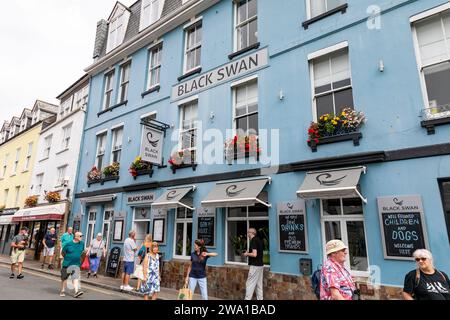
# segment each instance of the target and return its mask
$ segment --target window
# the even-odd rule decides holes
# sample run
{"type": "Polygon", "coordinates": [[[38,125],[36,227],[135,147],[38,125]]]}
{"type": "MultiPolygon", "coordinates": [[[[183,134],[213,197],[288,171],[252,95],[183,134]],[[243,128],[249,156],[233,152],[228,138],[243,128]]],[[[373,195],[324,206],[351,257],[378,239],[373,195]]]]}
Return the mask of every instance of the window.
{"type": "Polygon", "coordinates": [[[192,210],[185,208],[178,208],[176,211],[175,228],[174,237],[175,235],[174,244],[174,258],[188,259],[191,253],[192,239],[192,218],[193,214],[192,210]]]}
{"type": "Polygon", "coordinates": [[[109,238],[111,231],[111,222],[114,216],[114,208],[112,207],[106,207],[104,213],[102,230],[103,240],[104,242],[105,240],[106,248],[108,248],[109,244],[109,238]]]}
{"type": "Polygon", "coordinates": [[[52,140],[52,135],[45,137],[44,144],[43,159],[45,159],[49,158],[51,148],[52,140]]]}
{"type": "Polygon", "coordinates": [[[25,158],[25,164],[24,171],[28,170],[30,163],[32,154],[33,144],[32,142],[28,144],[26,160],[25,158]]]}
{"type": "Polygon", "coordinates": [[[450,180],[445,180],[447,181],[441,181],[440,183],[441,195],[443,203],[444,210],[444,214],[447,227],[447,232],[449,240],[450,242],[450,180]]]}
{"type": "Polygon", "coordinates": [[[15,199],[15,203],[14,207],[18,207],[19,205],[20,188],[20,186],[16,186],[15,189],[16,195],[15,199]]]}
{"type": "Polygon", "coordinates": [[[258,135],[258,85],[257,80],[254,80],[238,86],[234,88],[234,125],[238,135],[258,135]]]}
{"type": "Polygon", "coordinates": [[[86,85],[80,90],[75,93],[74,100],[74,109],[81,109],[79,108],[86,110],[88,101],[88,99],[89,85],[86,85]]]}
{"type": "Polygon", "coordinates": [[[70,137],[71,135],[72,124],[70,124],[62,128],[63,132],[63,136],[61,146],[61,150],[64,150],[69,148],[70,137]]]}
{"type": "Polygon", "coordinates": [[[6,154],[4,158],[2,172],[1,178],[4,178],[6,175],[8,160],[9,154],[6,154]]]}
{"type": "Polygon", "coordinates": [[[315,17],[327,12],[340,6],[346,3],[346,0],[306,0],[309,5],[309,13],[311,18],[315,17]]]}
{"type": "Polygon", "coordinates": [[[149,89],[159,85],[160,81],[161,62],[162,48],[163,46],[164,45],[160,44],[150,50],[149,55],[149,65],[148,72],[147,89],[149,89]]]}
{"type": "Polygon", "coordinates": [[[3,205],[7,206],[8,197],[9,193],[9,189],[5,189],[4,192],[4,201],[3,205]]]}
{"type": "Polygon", "coordinates": [[[195,163],[195,153],[197,145],[197,132],[198,110],[198,102],[197,100],[181,106],[180,112],[181,120],[180,118],[181,123],[180,128],[181,128],[180,137],[180,149],[183,150],[187,149],[190,151],[193,158],[191,161],[195,163]]]}
{"type": "Polygon", "coordinates": [[[257,0],[238,0],[235,5],[235,37],[236,41],[235,50],[238,51],[246,48],[257,43],[258,41],[257,11],[257,0]]]}
{"type": "MultiPolygon", "coordinates": [[[[117,12],[117,14],[109,23],[109,28],[107,44],[107,53],[111,51],[117,47],[121,44],[125,36],[126,26],[127,20],[126,22],[125,12],[124,10],[120,12],[117,12]]],[[[122,9],[117,9],[120,10],[122,9]]]]}
{"type": "MultiPolygon", "coordinates": [[[[345,198],[343,199],[330,199],[321,201],[322,220],[321,218],[322,231],[324,243],[323,248],[325,248],[325,243],[333,239],[339,239],[347,244],[349,256],[346,262],[347,267],[356,275],[363,275],[369,271],[369,265],[365,234],[363,207],[361,198],[345,198]]],[[[323,256],[326,258],[325,251],[323,256]]]]}
{"type": "Polygon", "coordinates": [[[151,25],[159,19],[161,15],[164,3],[164,1],[160,0],[143,0],[142,3],[141,12],[142,12],[141,16],[140,31],[151,25]]]}
{"type": "Polygon", "coordinates": [[[257,205],[252,207],[245,207],[227,208],[226,235],[226,263],[247,263],[247,258],[241,256],[241,252],[249,250],[249,240],[247,236],[247,232],[249,228],[255,228],[257,231],[257,235],[264,245],[263,258],[264,265],[270,265],[269,238],[269,212],[267,207],[262,205],[257,205]]]}
{"type": "Polygon", "coordinates": [[[111,107],[113,91],[114,91],[113,87],[114,77],[114,70],[105,75],[105,84],[104,101],[103,110],[107,109],[111,107]]]}
{"type": "Polygon", "coordinates": [[[43,173],[36,176],[36,188],[34,194],[37,195],[41,195],[42,189],[43,180],[44,176],[44,173],[43,173]]]}
{"type": "Polygon", "coordinates": [[[96,158],[96,162],[95,166],[100,170],[102,169],[104,161],[105,150],[106,140],[106,133],[104,133],[97,136],[97,147],[96,158]]]}
{"type": "Polygon", "coordinates": [[[186,74],[187,73],[195,69],[201,65],[201,53],[202,31],[202,26],[201,22],[199,22],[185,30],[186,35],[185,46],[185,66],[184,70],[186,74]]]}
{"type": "Polygon", "coordinates": [[[16,154],[15,161],[13,167],[12,175],[16,174],[18,166],[19,161],[20,159],[20,155],[21,149],[19,148],[17,149],[16,150],[16,154]]]}
{"type": "Polygon", "coordinates": [[[110,163],[120,163],[122,146],[123,132],[123,127],[119,127],[121,128],[114,129],[112,133],[113,138],[112,151],[112,162],[110,163]]]}
{"type": "Polygon", "coordinates": [[[351,75],[348,52],[348,48],[337,51],[315,59],[311,61],[313,78],[315,113],[317,119],[324,114],[337,114],[347,107],[354,107],[353,99],[351,75]]]}
{"type": "Polygon", "coordinates": [[[63,116],[71,111],[72,111],[73,100],[73,96],[72,96],[64,101],[63,101],[60,108],[60,112],[61,116],[63,116]]]}
{"type": "Polygon", "coordinates": [[[65,166],[58,167],[57,170],[57,179],[56,186],[64,186],[66,178],[66,173],[68,165],[63,165],[65,166]]]}
{"type": "Polygon", "coordinates": [[[89,247],[92,240],[93,240],[94,236],[95,228],[96,216],[96,212],[94,211],[90,211],[89,213],[87,230],[87,234],[85,239],[86,243],[86,247],[89,247]]]}
{"type": "Polygon", "coordinates": [[[119,91],[119,99],[118,103],[122,103],[126,101],[127,99],[129,84],[130,78],[131,62],[128,62],[121,66],[121,72],[120,70],[121,78],[121,79],[119,91]]]}
{"type": "Polygon", "coordinates": [[[425,114],[427,118],[433,118],[450,117],[450,92],[447,85],[450,81],[450,10],[423,20],[414,24],[417,40],[420,68],[422,80],[426,89],[424,92],[425,108],[425,114]]]}

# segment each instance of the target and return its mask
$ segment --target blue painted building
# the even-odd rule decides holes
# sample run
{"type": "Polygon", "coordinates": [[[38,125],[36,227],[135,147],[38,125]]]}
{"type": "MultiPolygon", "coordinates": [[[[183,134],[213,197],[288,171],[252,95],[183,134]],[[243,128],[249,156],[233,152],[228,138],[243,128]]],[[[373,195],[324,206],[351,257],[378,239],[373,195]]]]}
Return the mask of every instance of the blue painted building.
{"type": "Polygon", "coordinates": [[[247,269],[239,251],[247,248],[246,229],[255,227],[264,243],[265,281],[265,298],[284,299],[313,298],[308,277],[325,259],[324,244],[332,238],[340,238],[349,245],[349,266],[367,298],[398,298],[406,271],[416,268],[410,256],[415,249],[425,247],[431,250],[437,267],[449,273],[450,195],[450,78],[450,2],[441,0],[349,1],[189,0],[141,0],[128,7],[118,2],[108,19],[98,22],[93,64],[84,70],[91,75],[89,105],[85,122],[72,222],[86,234],[87,243],[97,232],[103,232],[110,247],[121,247],[128,231],[137,230],[138,244],[148,232],[157,240],[164,255],[164,285],[176,288],[181,285],[193,240],[201,235],[220,256],[209,260],[209,294],[225,298],[243,298],[247,269]],[[152,167],[143,162],[130,169],[137,156],[156,160],[152,167]]]}

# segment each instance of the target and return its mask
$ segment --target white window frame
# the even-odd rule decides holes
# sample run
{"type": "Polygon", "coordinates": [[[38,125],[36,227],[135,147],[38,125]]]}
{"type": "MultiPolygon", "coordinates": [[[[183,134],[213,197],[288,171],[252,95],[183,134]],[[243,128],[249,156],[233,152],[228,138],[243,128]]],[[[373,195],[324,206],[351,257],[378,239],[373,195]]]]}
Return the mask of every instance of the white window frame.
{"type": "Polygon", "coordinates": [[[88,101],[89,87],[89,85],[87,84],[81,89],[76,92],[74,96],[74,103],[75,109],[86,109],[88,101]]]}
{"type": "Polygon", "coordinates": [[[115,73],[115,69],[112,70],[104,74],[104,85],[103,104],[103,110],[106,110],[112,107],[114,91],[115,73]],[[106,104],[109,99],[109,105],[106,104]]]}
{"type": "Polygon", "coordinates": [[[103,131],[103,132],[97,134],[96,137],[97,141],[96,150],[95,165],[97,169],[101,170],[104,166],[105,162],[104,160],[106,148],[107,131],[103,131]],[[100,155],[102,158],[102,166],[100,169],[99,164],[99,159],[100,155]],[[103,146],[103,148],[99,147],[103,146]]]}
{"type": "MultiPolygon", "coordinates": [[[[232,121],[233,135],[237,135],[237,129],[238,131],[237,124],[237,119],[243,118],[244,117],[248,117],[255,114],[258,114],[258,132],[259,130],[259,106],[260,108],[259,102],[260,104],[259,93],[260,91],[258,78],[257,76],[253,76],[248,78],[247,78],[235,83],[233,83],[231,87],[232,91],[232,100],[233,98],[232,105],[232,113],[233,119],[232,121]],[[238,118],[236,115],[236,111],[237,103],[236,105],[237,97],[237,90],[238,88],[243,86],[247,86],[252,82],[253,82],[256,81],[257,91],[257,100],[258,110],[255,112],[246,113],[245,115],[240,115],[238,118]]],[[[248,135],[248,131],[244,134],[248,135]]],[[[255,133],[258,135],[259,132],[255,133]]],[[[247,107],[248,105],[248,100],[247,102],[247,107]]]]}
{"type": "Polygon", "coordinates": [[[20,190],[21,188],[20,186],[16,186],[15,189],[16,192],[15,203],[14,207],[18,207],[19,205],[18,201],[19,201],[20,190]]]}
{"type": "MultiPolygon", "coordinates": [[[[258,20],[258,8],[256,14],[256,15],[245,20],[240,23],[238,23],[238,5],[241,0],[235,0],[234,3],[234,51],[236,52],[247,48],[255,44],[250,44],[249,38],[249,34],[248,32],[247,37],[248,45],[244,47],[240,48],[239,47],[238,34],[238,29],[246,25],[248,25],[255,20],[258,20]]],[[[259,40],[259,36],[258,31],[259,33],[258,24],[257,26],[257,40],[256,44],[259,40]]],[[[257,2],[257,9],[258,7],[258,0],[252,0],[257,2]]],[[[248,7],[248,0],[243,1],[247,1],[247,5],[248,7]]]]}
{"type": "Polygon", "coordinates": [[[136,223],[148,223],[148,227],[146,231],[146,234],[149,234],[151,231],[151,206],[135,206],[137,207],[133,207],[133,213],[132,224],[133,228],[132,229],[136,231],[137,230],[136,225],[136,223]],[[148,219],[136,219],[136,211],[140,209],[143,209],[148,210],[148,211],[150,214],[148,219]]]}
{"type": "Polygon", "coordinates": [[[9,189],[5,189],[4,192],[4,205],[7,206],[7,202],[9,197],[9,189]]]}
{"type": "Polygon", "coordinates": [[[28,143],[27,153],[25,161],[24,172],[28,170],[29,168],[30,163],[32,154],[32,151],[34,143],[33,142],[29,142],[31,143],[28,143]]]}
{"type": "Polygon", "coordinates": [[[120,66],[120,78],[119,93],[117,97],[117,104],[123,103],[127,101],[129,90],[130,81],[131,75],[131,68],[132,64],[130,59],[120,66]],[[125,75],[127,75],[127,78],[125,78],[125,75]]]}
{"type": "Polygon", "coordinates": [[[119,154],[117,163],[121,163],[123,145],[124,131],[124,127],[125,126],[121,125],[116,127],[112,128],[112,138],[111,151],[110,164],[114,164],[114,155],[117,151],[119,154]],[[115,143],[117,139],[117,132],[119,131],[122,130],[122,140],[119,144],[115,143]]]}
{"type": "Polygon", "coordinates": [[[70,123],[62,128],[63,133],[62,136],[61,146],[61,150],[65,150],[69,149],[70,141],[71,137],[71,133],[73,125],[73,123],[70,123]]]}
{"type": "Polygon", "coordinates": [[[141,31],[148,27],[160,19],[163,9],[165,3],[164,0],[143,0],[141,6],[141,15],[140,20],[139,31],[141,31]],[[157,3],[157,6],[155,6],[155,3],[157,3]]]}
{"type": "Polygon", "coordinates": [[[196,138],[195,142],[195,146],[187,148],[190,152],[191,155],[193,150],[195,155],[194,159],[195,161],[193,162],[197,162],[197,154],[198,132],[198,122],[199,124],[198,116],[198,112],[199,106],[198,99],[196,99],[188,102],[179,106],[180,110],[180,122],[179,129],[180,127],[179,144],[179,150],[184,150],[183,145],[183,134],[187,132],[191,131],[195,132],[196,138]],[[197,117],[193,122],[193,126],[188,129],[184,129],[183,122],[184,122],[185,110],[186,107],[189,107],[194,104],[196,105],[197,113],[197,117]]]}
{"type": "Polygon", "coordinates": [[[111,222],[113,221],[114,215],[114,206],[105,206],[104,212],[103,215],[102,230],[103,240],[105,243],[106,248],[109,248],[111,231],[111,222]],[[105,228],[106,224],[108,227],[108,232],[105,238],[105,228]],[[110,215],[109,219],[106,219],[106,214],[109,213],[110,215]]]}
{"type": "Polygon", "coordinates": [[[85,234],[86,234],[85,248],[89,247],[95,237],[95,226],[96,222],[97,212],[96,210],[89,210],[88,216],[88,220],[87,229],[85,234]],[[89,240],[89,237],[89,230],[91,230],[91,236],[89,240]],[[93,214],[94,218],[95,219],[91,219],[91,214],[93,214]]]}
{"type": "MultiPolygon", "coordinates": [[[[187,26],[185,26],[184,31],[185,40],[184,51],[184,64],[183,71],[184,69],[184,74],[186,74],[201,67],[201,57],[199,63],[199,64],[189,69],[187,69],[188,57],[188,53],[192,51],[194,51],[198,49],[200,50],[200,58],[201,56],[202,45],[203,39],[203,23],[202,19],[197,19],[197,20],[191,23],[187,26]],[[196,42],[193,46],[194,47],[188,47],[189,45],[189,34],[193,29],[196,34],[198,31],[198,27],[200,27],[201,31],[201,36],[202,40],[200,42],[196,42]]],[[[197,34],[195,37],[196,37],[197,40],[197,34]]]]}
{"type": "Polygon", "coordinates": [[[65,181],[68,165],[69,164],[64,164],[66,165],[59,166],[57,169],[57,176],[56,187],[59,187],[64,185],[64,179],[65,181]]]}
{"type": "Polygon", "coordinates": [[[163,42],[161,41],[150,48],[149,47],[148,56],[148,65],[147,84],[146,89],[149,90],[160,85],[160,81],[162,65],[162,60],[163,42]],[[153,72],[157,72],[157,74],[158,74],[156,83],[153,84],[151,83],[152,79],[153,72]],[[156,61],[156,65],[153,65],[153,57],[156,53],[160,59],[156,61]]]}
{"type": "Polygon", "coordinates": [[[36,175],[36,188],[34,194],[40,196],[42,192],[43,181],[44,177],[44,173],[41,173],[36,175]]]}
{"type": "Polygon", "coordinates": [[[2,173],[1,178],[4,178],[6,175],[8,162],[9,154],[5,154],[4,160],[3,162],[2,173]]]}
{"type": "MultiPolygon", "coordinates": [[[[326,2],[326,5],[327,9],[323,12],[318,15],[314,16],[312,16],[312,10],[311,1],[319,1],[317,0],[306,0],[307,18],[308,20],[315,17],[325,13],[333,9],[328,9],[327,4],[326,2]]],[[[341,4],[338,7],[344,4],[345,4],[345,2],[341,4]]],[[[329,0],[325,0],[323,1],[327,1],[329,0]]]]}
{"type": "Polygon", "coordinates": [[[21,148],[17,148],[16,151],[16,155],[15,160],[13,165],[13,169],[11,175],[15,175],[17,172],[17,171],[19,164],[20,158],[21,148]]]}
{"type": "Polygon", "coordinates": [[[44,145],[43,156],[42,160],[48,159],[50,155],[52,142],[53,136],[52,134],[51,134],[44,138],[44,145]]]}
{"type": "MultiPolygon", "coordinates": [[[[450,10],[450,3],[448,3],[423,13],[415,16],[410,19],[413,38],[413,41],[420,80],[423,102],[423,109],[429,108],[429,99],[424,70],[429,67],[436,66],[442,64],[446,62],[450,63],[450,43],[448,43],[448,39],[445,33],[445,28],[443,25],[444,33],[444,41],[447,47],[447,58],[434,61],[427,64],[423,64],[420,50],[419,41],[417,30],[415,24],[420,22],[422,20],[432,18],[435,16],[438,16],[450,10]]],[[[446,114],[448,112],[442,112],[442,114],[446,114]]],[[[442,24],[442,17],[441,19],[440,19],[442,24]]]]}
{"type": "MultiPolygon", "coordinates": [[[[318,121],[317,110],[317,97],[319,97],[333,93],[339,92],[351,88],[352,90],[352,96],[354,100],[353,87],[353,80],[351,64],[350,57],[350,51],[348,47],[348,42],[345,41],[336,45],[320,50],[314,53],[308,55],[311,86],[312,107],[313,119],[314,123],[318,121]],[[349,68],[350,78],[350,85],[336,89],[336,90],[332,88],[331,91],[323,92],[317,95],[316,96],[315,89],[314,66],[314,60],[320,58],[327,56],[342,50],[346,50],[347,52],[349,68]]],[[[334,105],[334,96],[333,98],[333,103],[334,105]]],[[[333,105],[334,109],[336,107],[333,105]]]]}
{"type": "Polygon", "coordinates": [[[176,259],[185,260],[189,260],[191,255],[191,252],[194,240],[194,236],[193,219],[194,213],[192,210],[192,216],[191,218],[187,218],[187,211],[190,209],[184,208],[180,208],[184,210],[185,210],[185,218],[178,218],[178,209],[175,209],[174,229],[173,242],[173,257],[176,259]],[[187,225],[190,223],[192,226],[192,232],[191,239],[192,239],[190,251],[186,253],[185,251],[186,255],[176,255],[176,248],[177,244],[176,239],[177,224],[183,224],[183,253],[186,249],[187,235],[187,225]]]}
{"type": "MultiPolygon", "coordinates": [[[[230,208],[226,208],[225,213],[225,264],[234,265],[244,266],[248,265],[248,262],[237,262],[228,260],[228,239],[229,235],[228,228],[228,221],[243,221],[247,222],[247,231],[250,227],[249,221],[268,221],[269,231],[270,235],[270,221],[269,216],[271,211],[267,208],[268,212],[267,216],[249,217],[249,208],[250,207],[246,206],[247,212],[245,217],[233,217],[229,218],[229,210],[230,208]]],[[[250,242],[247,235],[247,251],[249,250],[250,242]]],[[[271,265],[263,265],[267,267],[271,265]]]]}
{"type": "MultiPolygon", "coordinates": [[[[347,255],[347,259],[345,263],[346,268],[350,271],[351,275],[355,277],[361,277],[365,278],[370,277],[370,266],[369,247],[367,239],[367,230],[364,215],[364,205],[361,201],[363,213],[362,215],[346,215],[342,214],[329,216],[330,215],[324,215],[323,206],[323,200],[320,200],[321,234],[322,235],[323,261],[327,261],[326,248],[326,241],[325,226],[325,222],[329,222],[334,221],[340,223],[340,229],[342,237],[342,241],[348,246],[348,241],[347,222],[352,221],[363,222],[364,231],[366,248],[367,257],[368,271],[361,271],[351,270],[349,259],[350,259],[350,254],[347,255]]],[[[335,198],[340,200],[340,207],[342,211],[343,205],[343,198],[335,198]]]]}

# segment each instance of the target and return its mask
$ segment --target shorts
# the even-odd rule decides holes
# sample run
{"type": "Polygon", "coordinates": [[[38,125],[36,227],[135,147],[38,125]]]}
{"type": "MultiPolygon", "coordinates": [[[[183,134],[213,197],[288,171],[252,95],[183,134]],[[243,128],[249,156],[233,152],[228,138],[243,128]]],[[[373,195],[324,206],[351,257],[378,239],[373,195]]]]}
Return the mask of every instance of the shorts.
{"type": "Polygon", "coordinates": [[[23,262],[25,258],[25,250],[23,250],[13,249],[11,256],[11,262],[12,264],[23,263],[23,262]]]}
{"type": "Polygon", "coordinates": [[[126,262],[125,260],[124,265],[124,272],[128,275],[130,275],[134,273],[134,262],[126,262]]]}
{"type": "Polygon", "coordinates": [[[55,255],[54,254],[55,249],[53,246],[52,248],[44,247],[43,254],[44,257],[51,256],[55,255]]]}
{"type": "Polygon", "coordinates": [[[64,281],[68,279],[70,275],[74,280],[80,279],[80,267],[76,266],[70,266],[68,267],[62,267],[61,270],[61,280],[64,281]]]}

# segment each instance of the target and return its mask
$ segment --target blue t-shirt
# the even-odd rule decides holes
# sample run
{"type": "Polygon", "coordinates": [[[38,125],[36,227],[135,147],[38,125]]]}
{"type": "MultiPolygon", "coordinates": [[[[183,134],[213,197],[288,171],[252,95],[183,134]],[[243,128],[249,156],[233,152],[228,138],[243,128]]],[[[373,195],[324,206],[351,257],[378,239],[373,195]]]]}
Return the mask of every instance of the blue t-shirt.
{"type": "Polygon", "coordinates": [[[72,241],[72,242],[66,244],[63,248],[64,258],[63,263],[63,267],[76,266],[80,267],[81,265],[81,256],[84,250],[84,242],[82,241],[76,243],[72,241]]]}
{"type": "Polygon", "coordinates": [[[206,264],[209,257],[208,256],[204,257],[204,258],[200,256],[195,252],[194,251],[191,255],[191,270],[189,276],[189,277],[199,279],[206,278],[206,264]]]}
{"type": "Polygon", "coordinates": [[[48,248],[52,248],[54,247],[57,240],[57,236],[56,233],[52,235],[53,234],[47,233],[45,236],[45,243],[48,248]]]}

